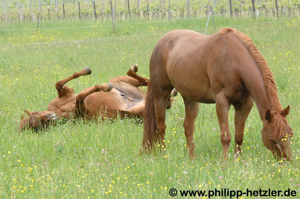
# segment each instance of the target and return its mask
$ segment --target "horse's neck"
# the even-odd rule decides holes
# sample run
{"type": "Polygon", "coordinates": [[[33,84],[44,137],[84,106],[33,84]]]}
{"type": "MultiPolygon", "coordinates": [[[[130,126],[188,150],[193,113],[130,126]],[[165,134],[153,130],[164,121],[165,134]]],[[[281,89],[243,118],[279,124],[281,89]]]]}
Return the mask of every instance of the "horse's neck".
{"type": "Polygon", "coordinates": [[[244,72],[245,74],[243,75],[244,83],[247,88],[249,91],[251,96],[255,102],[260,115],[262,120],[264,120],[266,111],[268,110],[272,110],[272,107],[265,87],[263,78],[258,68],[252,68],[258,66],[251,66],[253,67],[249,67],[248,66],[249,70],[244,72]]]}

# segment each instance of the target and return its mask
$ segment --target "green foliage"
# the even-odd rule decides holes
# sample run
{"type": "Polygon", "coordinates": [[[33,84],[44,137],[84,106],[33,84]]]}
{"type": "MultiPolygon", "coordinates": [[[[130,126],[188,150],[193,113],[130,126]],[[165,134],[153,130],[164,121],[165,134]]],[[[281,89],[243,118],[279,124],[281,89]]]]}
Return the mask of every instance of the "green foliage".
{"type": "Polygon", "coordinates": [[[230,127],[232,138],[229,160],[225,163],[222,157],[222,146],[220,142],[219,127],[214,105],[201,104],[195,126],[195,142],[197,159],[189,161],[183,129],[184,108],[183,101],[179,95],[171,108],[167,111],[166,150],[148,155],[139,155],[143,131],[143,126],[130,119],[102,122],[70,121],[37,133],[29,131],[18,133],[17,124],[24,109],[33,110],[45,110],[49,102],[56,97],[55,82],[87,66],[92,68],[92,74],[69,82],[68,86],[73,87],[76,93],[93,85],[108,82],[111,77],[125,74],[129,67],[135,63],[139,65],[139,74],[149,77],[148,63],[153,49],[160,36],[173,29],[190,29],[204,32],[206,18],[190,19],[167,22],[135,21],[116,23],[116,30],[113,31],[110,22],[83,20],[49,22],[42,20],[38,30],[35,22],[21,23],[1,23],[0,38],[0,171],[0,198],[169,198],[169,189],[174,187],[178,189],[211,190],[225,188],[244,191],[248,188],[252,190],[262,189],[281,190],[290,189],[299,191],[300,146],[299,101],[300,50],[298,44],[300,19],[296,18],[283,18],[279,20],[260,18],[229,18],[215,16],[216,31],[211,20],[208,26],[207,34],[212,34],[221,28],[229,26],[237,29],[249,35],[267,61],[275,76],[280,100],[283,106],[291,105],[291,111],[288,120],[294,131],[292,140],[293,162],[277,162],[272,155],[263,145],[261,138],[262,123],[256,108],[253,108],[246,123],[242,156],[233,158],[234,124],[234,110],[230,110],[230,127]]]}

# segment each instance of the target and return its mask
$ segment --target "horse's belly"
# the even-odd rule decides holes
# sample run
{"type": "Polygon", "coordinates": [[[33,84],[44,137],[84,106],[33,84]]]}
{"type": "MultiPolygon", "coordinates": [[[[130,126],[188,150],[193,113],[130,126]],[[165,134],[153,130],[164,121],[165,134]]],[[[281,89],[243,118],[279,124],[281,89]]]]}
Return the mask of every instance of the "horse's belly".
{"type": "Polygon", "coordinates": [[[211,88],[205,89],[207,90],[198,89],[194,90],[190,89],[178,89],[176,88],[181,94],[183,97],[192,101],[194,101],[202,103],[215,103],[215,96],[211,88]]]}
{"type": "Polygon", "coordinates": [[[169,74],[169,77],[173,86],[175,87],[178,92],[180,92],[182,96],[190,100],[203,103],[215,103],[215,96],[213,91],[208,77],[204,70],[205,69],[201,69],[197,68],[197,70],[193,72],[189,72],[188,67],[178,67],[174,66],[175,69],[173,69],[172,74],[169,74]]]}

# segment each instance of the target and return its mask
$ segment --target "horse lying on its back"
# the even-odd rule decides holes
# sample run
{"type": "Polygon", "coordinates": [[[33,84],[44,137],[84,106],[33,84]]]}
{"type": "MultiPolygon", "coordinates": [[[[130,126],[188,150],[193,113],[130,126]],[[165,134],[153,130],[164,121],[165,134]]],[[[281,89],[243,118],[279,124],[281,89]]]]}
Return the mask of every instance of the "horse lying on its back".
{"type": "MultiPolygon", "coordinates": [[[[126,117],[139,118],[143,119],[144,115],[145,97],[145,93],[139,87],[148,85],[149,80],[136,74],[138,70],[137,64],[130,67],[127,73],[128,76],[120,76],[113,78],[106,84],[97,85],[86,89],[75,95],[73,89],[65,85],[68,82],[81,76],[90,75],[92,70],[89,67],[85,68],[62,80],[57,82],[55,86],[58,94],[58,97],[51,101],[46,111],[36,111],[32,112],[25,110],[29,118],[21,117],[21,122],[19,126],[20,130],[23,130],[27,128],[31,128],[35,129],[48,127],[54,121],[60,118],[70,119],[73,118],[77,118],[96,119],[100,117],[103,121],[106,118],[116,119],[119,115],[120,118],[126,117]]],[[[168,103],[165,108],[171,108],[171,98],[168,103]]]]}

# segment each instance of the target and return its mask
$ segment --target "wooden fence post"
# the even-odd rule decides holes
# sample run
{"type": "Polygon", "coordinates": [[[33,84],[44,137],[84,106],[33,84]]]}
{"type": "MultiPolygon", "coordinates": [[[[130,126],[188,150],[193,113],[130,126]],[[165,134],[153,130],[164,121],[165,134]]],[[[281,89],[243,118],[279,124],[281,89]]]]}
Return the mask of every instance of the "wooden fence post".
{"type": "Polygon", "coordinates": [[[95,0],[93,2],[94,11],[94,15],[96,21],[97,19],[96,9],[95,0]]]}
{"type": "Polygon", "coordinates": [[[63,9],[63,18],[65,18],[65,6],[64,2],[62,3],[63,9]]]}
{"type": "Polygon", "coordinates": [[[190,18],[190,0],[187,0],[187,17],[190,18]]]}
{"type": "Polygon", "coordinates": [[[163,19],[163,4],[162,0],[160,0],[160,13],[161,17],[160,15],[161,19],[163,19]]]}
{"type": "Polygon", "coordinates": [[[112,4],[112,0],[110,0],[111,12],[112,16],[113,30],[114,32],[115,30],[115,16],[114,9],[112,4]]]}
{"type": "Polygon", "coordinates": [[[24,18],[23,17],[24,10],[23,9],[23,3],[21,3],[21,14],[22,22],[24,18]]]}
{"type": "Polygon", "coordinates": [[[279,19],[278,5],[277,0],[275,0],[276,10],[277,18],[279,19]]]}
{"type": "Polygon", "coordinates": [[[233,14],[232,11],[232,5],[231,0],[229,0],[229,4],[230,14],[231,18],[233,14]]]}
{"type": "Polygon", "coordinates": [[[255,17],[255,4],[254,0],[252,0],[253,14],[254,19],[255,17]]]}
{"type": "Polygon", "coordinates": [[[171,8],[171,4],[170,0],[169,1],[168,12],[168,16],[170,22],[172,19],[171,8]]]}
{"type": "Polygon", "coordinates": [[[102,0],[101,16],[103,22],[104,20],[104,1],[106,0],[102,0]]]}
{"type": "Polygon", "coordinates": [[[131,15],[130,8],[130,4],[129,0],[127,0],[128,11],[129,15],[129,20],[131,20],[131,15]]]}
{"type": "Polygon", "coordinates": [[[147,17],[149,21],[150,12],[149,9],[149,1],[147,0],[147,17]]]}
{"type": "Polygon", "coordinates": [[[80,19],[81,17],[81,13],[80,6],[80,2],[78,2],[78,15],[80,19]]]}
{"type": "Polygon", "coordinates": [[[137,0],[137,7],[138,15],[138,19],[140,19],[140,0],[137,0]]]}

